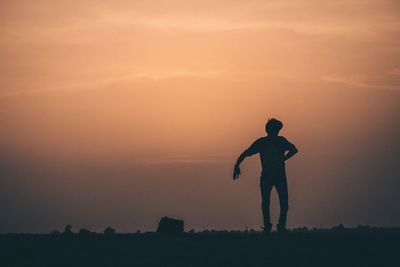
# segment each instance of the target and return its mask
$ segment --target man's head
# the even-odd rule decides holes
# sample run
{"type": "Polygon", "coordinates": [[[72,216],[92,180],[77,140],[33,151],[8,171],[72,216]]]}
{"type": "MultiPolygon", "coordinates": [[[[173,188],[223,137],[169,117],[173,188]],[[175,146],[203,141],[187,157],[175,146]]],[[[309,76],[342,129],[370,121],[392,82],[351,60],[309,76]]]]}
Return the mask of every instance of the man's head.
{"type": "Polygon", "coordinates": [[[273,119],[269,119],[266,124],[265,129],[268,135],[277,136],[282,128],[283,127],[283,123],[280,121],[276,119],[272,118],[273,119]]]}

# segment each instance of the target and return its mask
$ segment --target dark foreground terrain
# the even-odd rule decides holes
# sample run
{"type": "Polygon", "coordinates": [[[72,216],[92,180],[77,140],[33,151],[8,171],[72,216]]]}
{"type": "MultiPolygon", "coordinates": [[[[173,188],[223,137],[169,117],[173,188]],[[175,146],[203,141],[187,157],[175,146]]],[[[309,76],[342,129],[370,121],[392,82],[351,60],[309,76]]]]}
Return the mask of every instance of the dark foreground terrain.
{"type": "Polygon", "coordinates": [[[291,232],[284,235],[279,235],[274,233],[270,236],[264,236],[259,233],[193,233],[180,236],[166,236],[155,233],[137,234],[119,234],[107,235],[99,234],[77,235],[48,235],[8,234],[0,235],[0,265],[5,267],[12,266],[400,266],[400,230],[359,231],[319,231],[291,232]]]}

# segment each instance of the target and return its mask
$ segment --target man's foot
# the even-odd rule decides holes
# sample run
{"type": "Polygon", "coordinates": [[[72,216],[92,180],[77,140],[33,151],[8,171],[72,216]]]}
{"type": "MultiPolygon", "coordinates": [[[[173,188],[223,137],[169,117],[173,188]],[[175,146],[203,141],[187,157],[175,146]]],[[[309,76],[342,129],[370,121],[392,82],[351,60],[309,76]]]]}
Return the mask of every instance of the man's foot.
{"type": "Polygon", "coordinates": [[[269,224],[263,227],[263,232],[261,233],[268,235],[271,233],[272,225],[273,224],[269,224]]]}
{"type": "Polygon", "coordinates": [[[279,225],[278,223],[277,228],[278,233],[287,233],[288,231],[285,225],[279,225]]]}

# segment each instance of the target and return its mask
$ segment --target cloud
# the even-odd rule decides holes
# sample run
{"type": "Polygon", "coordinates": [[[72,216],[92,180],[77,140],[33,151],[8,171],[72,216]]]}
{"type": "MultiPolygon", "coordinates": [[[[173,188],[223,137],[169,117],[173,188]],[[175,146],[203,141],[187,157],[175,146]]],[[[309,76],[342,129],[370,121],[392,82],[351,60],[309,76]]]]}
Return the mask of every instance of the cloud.
{"type": "Polygon", "coordinates": [[[381,89],[392,90],[400,90],[400,69],[396,68],[386,73],[380,74],[371,74],[369,75],[363,74],[343,75],[335,74],[323,76],[322,75],[321,80],[328,82],[339,83],[354,87],[365,88],[381,89]]]}
{"type": "MultiPolygon", "coordinates": [[[[34,5],[36,12],[28,13],[26,18],[14,11],[14,17],[8,15],[1,20],[6,25],[1,28],[2,34],[2,39],[14,40],[20,42],[61,41],[66,42],[79,43],[94,42],[106,32],[124,29],[137,30],[143,28],[148,30],[169,31],[215,32],[253,30],[263,31],[276,30],[288,30],[300,34],[327,35],[341,35],[346,34],[348,38],[373,38],[376,33],[382,31],[399,31],[400,25],[400,19],[392,10],[399,6],[387,1],[358,1],[335,1],[323,4],[319,1],[270,1],[266,3],[255,1],[238,1],[234,3],[223,1],[218,3],[207,1],[203,3],[195,3],[185,4],[179,1],[172,2],[167,5],[153,1],[147,4],[129,3],[109,3],[100,5],[96,2],[91,5],[85,4],[83,9],[75,2],[76,8],[66,7],[64,13],[62,7],[66,4],[59,4],[51,14],[52,7],[40,8],[34,5]],[[86,11],[74,12],[82,9],[86,11]]],[[[7,4],[3,7],[7,11],[7,4]]]]}
{"type": "Polygon", "coordinates": [[[148,165],[181,164],[232,164],[232,159],[235,155],[227,154],[210,154],[201,156],[197,155],[181,155],[169,156],[161,158],[144,159],[140,161],[141,164],[148,165]]]}
{"type": "Polygon", "coordinates": [[[0,99],[3,98],[27,95],[32,95],[49,92],[60,92],[65,91],[69,92],[73,91],[92,90],[100,89],[110,85],[129,82],[144,82],[142,81],[158,82],[166,79],[183,77],[196,78],[217,78],[226,73],[222,70],[214,69],[191,69],[183,68],[171,69],[149,68],[143,67],[141,68],[136,68],[132,69],[126,68],[117,68],[117,72],[109,71],[110,72],[105,71],[94,74],[88,78],[76,81],[72,81],[56,84],[43,84],[40,86],[32,89],[32,85],[21,83],[20,84],[23,89],[16,89],[9,91],[0,92],[0,99]]]}
{"type": "Polygon", "coordinates": [[[320,78],[325,81],[349,84],[359,87],[398,89],[397,73],[393,61],[400,57],[400,17],[396,11],[399,5],[392,1],[337,1],[324,2],[309,0],[303,1],[204,1],[186,3],[181,1],[145,1],[87,2],[83,4],[78,1],[62,2],[43,1],[39,4],[31,2],[2,2],[0,22],[0,53],[4,59],[0,64],[0,85],[3,96],[30,94],[37,92],[90,89],[122,81],[149,80],[154,82],[174,77],[220,78],[243,81],[288,80],[316,80],[320,78]],[[392,74],[368,74],[379,73],[383,69],[394,69],[392,74]]]}
{"type": "Polygon", "coordinates": [[[392,70],[391,70],[389,74],[395,76],[400,76],[400,68],[396,68],[392,70]]]}

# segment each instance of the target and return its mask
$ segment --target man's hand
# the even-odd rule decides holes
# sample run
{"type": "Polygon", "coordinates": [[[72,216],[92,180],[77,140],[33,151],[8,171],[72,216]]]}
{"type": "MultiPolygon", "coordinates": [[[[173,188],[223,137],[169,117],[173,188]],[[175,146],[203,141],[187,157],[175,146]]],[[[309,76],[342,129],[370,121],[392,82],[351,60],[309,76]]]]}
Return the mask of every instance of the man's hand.
{"type": "Polygon", "coordinates": [[[285,153],[284,159],[285,161],[289,159],[294,156],[294,155],[298,153],[298,150],[297,149],[293,144],[290,148],[290,149],[286,155],[285,153]]]}
{"type": "Polygon", "coordinates": [[[235,165],[234,168],[233,176],[233,180],[238,179],[241,173],[240,167],[239,167],[241,163],[247,156],[252,155],[248,153],[248,150],[245,151],[241,154],[237,160],[235,165]]]}
{"type": "Polygon", "coordinates": [[[241,171],[239,165],[235,165],[233,175],[233,180],[238,179],[241,173],[241,171]]]}

